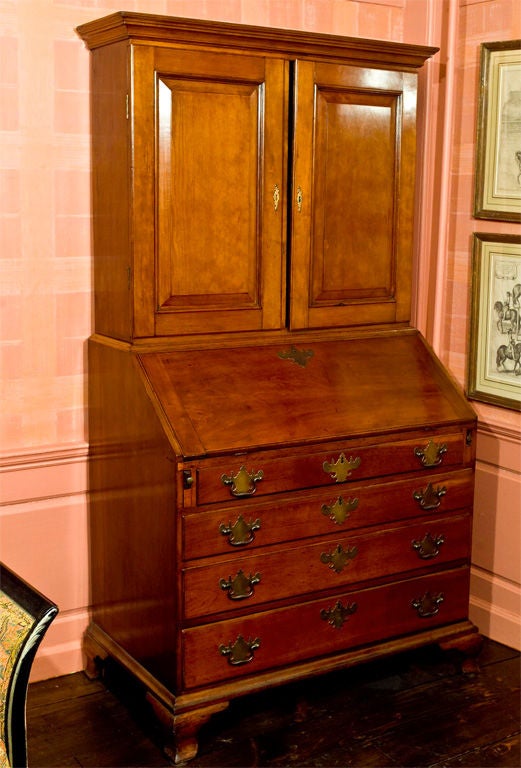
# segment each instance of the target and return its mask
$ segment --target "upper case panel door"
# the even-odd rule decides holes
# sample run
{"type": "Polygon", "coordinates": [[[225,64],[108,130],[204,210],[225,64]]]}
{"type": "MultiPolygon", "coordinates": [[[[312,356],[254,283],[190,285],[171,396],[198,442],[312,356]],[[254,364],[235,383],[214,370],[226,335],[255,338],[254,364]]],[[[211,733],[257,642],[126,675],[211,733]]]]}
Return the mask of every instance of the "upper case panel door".
{"type": "Polygon", "coordinates": [[[410,299],[415,142],[416,75],[392,71],[307,62],[296,62],[293,192],[292,208],[291,327],[296,328],[408,322],[410,313],[410,299]]]}
{"type": "MultiPolygon", "coordinates": [[[[137,115],[134,129],[138,135],[153,115],[152,135],[154,158],[154,183],[140,193],[156,200],[153,228],[135,232],[138,260],[151,266],[142,276],[147,286],[143,304],[144,326],[149,316],[154,317],[153,334],[160,335],[280,328],[285,319],[285,273],[283,266],[285,243],[285,100],[287,96],[287,65],[280,60],[158,48],[135,51],[136,98],[149,101],[141,122],[137,115]],[[145,59],[144,66],[137,66],[137,59],[145,59]]],[[[150,169],[142,166],[151,158],[149,153],[133,160],[143,171],[134,178],[150,178],[150,169]]]]}

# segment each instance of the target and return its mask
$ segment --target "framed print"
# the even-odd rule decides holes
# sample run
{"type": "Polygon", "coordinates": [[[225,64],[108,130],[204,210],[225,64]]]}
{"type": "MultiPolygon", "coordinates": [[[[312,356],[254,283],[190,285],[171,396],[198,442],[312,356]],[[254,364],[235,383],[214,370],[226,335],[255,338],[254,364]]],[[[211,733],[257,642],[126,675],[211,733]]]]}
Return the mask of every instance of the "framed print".
{"type": "Polygon", "coordinates": [[[477,141],[476,178],[474,213],[475,218],[510,221],[521,221],[521,40],[485,44],[481,45],[481,70],[477,141]]]}
{"type": "Polygon", "coordinates": [[[470,352],[469,361],[468,394],[469,398],[521,411],[521,236],[475,233],[474,238],[470,352]]]}

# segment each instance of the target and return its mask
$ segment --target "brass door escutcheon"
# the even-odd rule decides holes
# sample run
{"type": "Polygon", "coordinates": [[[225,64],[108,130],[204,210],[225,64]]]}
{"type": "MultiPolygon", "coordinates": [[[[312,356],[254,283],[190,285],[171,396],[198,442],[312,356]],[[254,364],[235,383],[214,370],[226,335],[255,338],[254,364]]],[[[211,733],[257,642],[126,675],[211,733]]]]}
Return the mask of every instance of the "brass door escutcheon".
{"type": "Polygon", "coordinates": [[[329,517],[336,525],[343,524],[350,515],[350,512],[355,510],[358,506],[359,500],[358,498],[344,500],[340,495],[333,505],[322,504],[321,511],[323,515],[329,517]]]}
{"type": "Polygon", "coordinates": [[[284,360],[289,360],[305,368],[309,360],[313,357],[314,353],[312,349],[298,349],[293,345],[291,345],[290,349],[279,352],[278,357],[284,360]]]}
{"type": "Polygon", "coordinates": [[[355,558],[358,553],[358,549],[356,546],[352,547],[348,547],[344,550],[339,543],[336,548],[330,553],[322,553],[320,557],[321,562],[328,565],[333,570],[337,573],[339,573],[355,558]]]}
{"type": "Polygon", "coordinates": [[[273,198],[273,202],[274,210],[277,211],[279,206],[280,198],[280,192],[279,188],[277,184],[274,185],[273,198]]]}
{"type": "Polygon", "coordinates": [[[338,601],[333,608],[323,609],[320,613],[321,619],[328,622],[328,624],[339,630],[348,619],[350,615],[353,615],[357,609],[357,603],[346,604],[344,607],[340,601],[338,601]]]}
{"type": "Polygon", "coordinates": [[[247,642],[240,634],[232,645],[226,646],[221,644],[219,647],[220,654],[228,657],[228,663],[235,666],[251,662],[254,658],[254,652],[260,647],[261,643],[260,638],[250,639],[247,642]]]}
{"type": "Polygon", "coordinates": [[[299,214],[302,210],[303,199],[303,195],[302,188],[298,185],[296,199],[299,214]]]}
{"type": "Polygon", "coordinates": [[[438,508],[441,503],[441,498],[445,495],[447,491],[446,487],[439,486],[435,490],[431,483],[428,483],[427,487],[423,490],[420,489],[413,492],[413,498],[418,502],[420,507],[425,510],[430,510],[438,508]]]}
{"type": "Polygon", "coordinates": [[[254,586],[261,581],[261,575],[257,573],[253,575],[246,576],[241,568],[238,572],[235,577],[230,576],[227,580],[220,578],[219,585],[222,590],[227,592],[228,598],[232,600],[238,600],[251,597],[254,593],[254,586]]]}
{"type": "Polygon", "coordinates": [[[232,546],[241,546],[251,543],[255,537],[255,532],[261,528],[261,520],[257,518],[256,520],[248,522],[245,521],[241,514],[234,524],[229,521],[228,525],[221,523],[219,526],[219,532],[224,536],[228,536],[228,543],[232,546]]]}
{"type": "Polygon", "coordinates": [[[264,478],[264,474],[262,470],[256,472],[252,471],[248,472],[243,464],[240,468],[237,474],[228,476],[224,474],[221,476],[221,480],[224,485],[230,486],[230,492],[237,497],[250,496],[254,494],[256,490],[256,483],[264,478]]]}
{"type": "Polygon", "coordinates": [[[439,611],[439,607],[444,600],[444,596],[441,592],[432,596],[430,592],[426,592],[422,597],[413,600],[411,604],[421,618],[429,618],[435,616],[439,611]]]}
{"type": "Polygon", "coordinates": [[[443,455],[447,452],[447,448],[446,444],[438,444],[431,440],[430,440],[425,448],[415,447],[414,453],[421,461],[423,467],[433,467],[438,465],[441,463],[443,455]]]}
{"type": "Polygon", "coordinates": [[[445,538],[443,535],[433,536],[429,533],[426,533],[424,537],[421,541],[412,541],[411,544],[412,548],[417,552],[419,558],[425,560],[434,558],[438,556],[441,546],[445,543],[445,538]]]}
{"type": "Polygon", "coordinates": [[[354,469],[358,468],[361,463],[361,458],[357,456],[354,459],[351,455],[348,460],[342,452],[336,462],[332,460],[331,462],[323,461],[323,468],[325,472],[331,475],[335,482],[344,482],[354,469]]]}

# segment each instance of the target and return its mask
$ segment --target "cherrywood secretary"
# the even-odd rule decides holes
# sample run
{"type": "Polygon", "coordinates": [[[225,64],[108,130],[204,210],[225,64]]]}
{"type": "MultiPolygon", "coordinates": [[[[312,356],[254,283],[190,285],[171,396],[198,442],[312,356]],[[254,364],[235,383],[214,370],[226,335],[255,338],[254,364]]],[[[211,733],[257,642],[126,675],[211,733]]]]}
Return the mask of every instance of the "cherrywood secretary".
{"type": "Polygon", "coordinates": [[[121,12],[78,28],[92,52],[92,87],[95,331],[89,343],[90,518],[92,620],[84,642],[91,674],[110,655],[135,675],[173,738],[167,748],[176,763],[196,755],[198,728],[233,697],[428,643],[476,651],[480,637],[468,617],[476,420],[466,399],[410,320],[416,137],[417,71],[436,49],[374,41],[121,12]]]}

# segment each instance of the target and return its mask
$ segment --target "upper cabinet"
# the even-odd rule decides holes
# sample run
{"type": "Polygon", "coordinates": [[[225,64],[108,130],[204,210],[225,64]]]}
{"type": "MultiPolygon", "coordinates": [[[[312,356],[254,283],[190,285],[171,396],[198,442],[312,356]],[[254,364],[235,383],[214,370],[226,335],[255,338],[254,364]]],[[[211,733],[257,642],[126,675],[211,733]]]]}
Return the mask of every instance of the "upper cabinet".
{"type": "Polygon", "coordinates": [[[410,308],[416,142],[415,137],[417,71],[435,49],[415,46],[121,12],[78,28],[93,54],[92,89],[93,170],[96,332],[124,340],[217,333],[408,325],[410,308]]]}

